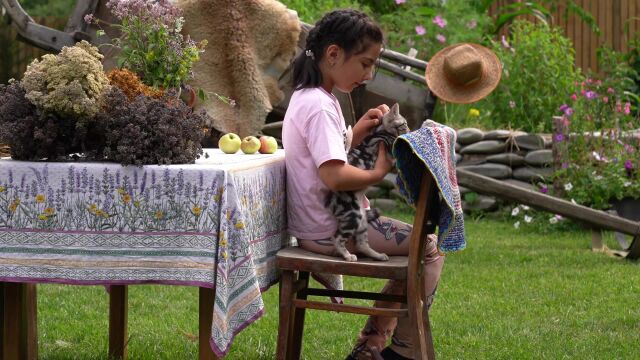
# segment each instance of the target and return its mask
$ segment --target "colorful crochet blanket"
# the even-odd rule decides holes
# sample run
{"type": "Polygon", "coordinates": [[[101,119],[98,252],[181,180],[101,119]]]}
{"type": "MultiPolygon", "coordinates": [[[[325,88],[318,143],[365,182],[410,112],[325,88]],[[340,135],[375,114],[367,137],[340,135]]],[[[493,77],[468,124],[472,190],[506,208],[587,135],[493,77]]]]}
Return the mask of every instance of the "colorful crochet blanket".
{"type": "Polygon", "coordinates": [[[414,204],[418,201],[419,190],[423,174],[427,171],[431,173],[437,184],[440,194],[440,216],[438,226],[438,247],[441,251],[450,252],[464,249],[466,245],[464,234],[464,224],[459,189],[457,183],[455,163],[455,152],[456,132],[451,128],[427,119],[420,129],[400,136],[394,143],[392,151],[398,171],[397,184],[400,192],[410,204],[414,204]]]}

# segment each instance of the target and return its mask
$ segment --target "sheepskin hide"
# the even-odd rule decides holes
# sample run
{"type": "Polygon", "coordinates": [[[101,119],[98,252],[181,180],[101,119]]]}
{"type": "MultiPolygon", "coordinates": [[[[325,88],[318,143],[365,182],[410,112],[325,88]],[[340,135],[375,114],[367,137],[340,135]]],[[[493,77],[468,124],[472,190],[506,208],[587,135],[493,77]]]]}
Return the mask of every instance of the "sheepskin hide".
{"type": "Polygon", "coordinates": [[[206,39],[208,44],[204,53],[194,67],[194,78],[190,85],[202,88],[212,96],[200,106],[205,108],[214,120],[209,125],[222,132],[235,132],[241,136],[254,135],[263,127],[267,115],[276,104],[283,100],[284,95],[278,86],[278,79],[288,66],[295,52],[301,28],[297,16],[278,1],[272,0],[177,0],[175,4],[183,10],[185,20],[184,31],[197,41],[206,39]],[[232,107],[218,100],[213,93],[229,97],[235,101],[236,106],[232,107]]]}

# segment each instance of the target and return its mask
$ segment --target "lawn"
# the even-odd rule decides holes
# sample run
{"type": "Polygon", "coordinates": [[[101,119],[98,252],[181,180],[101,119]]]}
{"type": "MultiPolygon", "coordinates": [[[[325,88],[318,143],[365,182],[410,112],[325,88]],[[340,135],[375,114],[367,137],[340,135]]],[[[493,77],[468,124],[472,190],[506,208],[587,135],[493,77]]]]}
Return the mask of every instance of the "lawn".
{"type": "MultiPolygon", "coordinates": [[[[435,303],[430,313],[437,355],[441,359],[636,359],[640,353],[640,309],[638,302],[640,291],[640,264],[620,260],[590,251],[590,233],[580,230],[551,232],[544,234],[525,229],[515,230],[510,223],[485,218],[477,221],[466,219],[468,246],[464,252],[448,255],[435,303]]],[[[197,330],[198,293],[196,288],[151,285],[129,287],[129,359],[197,359],[197,330]]],[[[107,295],[102,286],[39,285],[39,325],[40,359],[105,359],[107,351],[107,295]]],[[[307,315],[303,359],[344,359],[365,319],[361,316],[309,311],[307,315]]],[[[267,314],[239,334],[227,359],[274,359],[278,317],[277,285],[264,294],[267,314]]],[[[374,290],[383,286],[380,281],[348,278],[345,283],[352,288],[374,290]]],[[[610,233],[607,240],[611,247],[615,247],[610,233]]]]}

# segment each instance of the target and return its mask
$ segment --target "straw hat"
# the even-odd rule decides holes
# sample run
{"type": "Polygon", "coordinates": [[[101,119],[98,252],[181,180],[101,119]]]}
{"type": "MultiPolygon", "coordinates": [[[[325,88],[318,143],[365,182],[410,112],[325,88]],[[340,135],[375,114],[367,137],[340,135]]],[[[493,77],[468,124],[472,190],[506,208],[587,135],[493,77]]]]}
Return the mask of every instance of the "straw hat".
{"type": "Polygon", "coordinates": [[[438,98],[451,103],[469,103],[477,101],[491,93],[499,83],[502,71],[502,65],[497,56],[489,49],[481,45],[470,43],[461,43],[446,47],[435,54],[428,63],[425,76],[428,87],[438,98]]]}

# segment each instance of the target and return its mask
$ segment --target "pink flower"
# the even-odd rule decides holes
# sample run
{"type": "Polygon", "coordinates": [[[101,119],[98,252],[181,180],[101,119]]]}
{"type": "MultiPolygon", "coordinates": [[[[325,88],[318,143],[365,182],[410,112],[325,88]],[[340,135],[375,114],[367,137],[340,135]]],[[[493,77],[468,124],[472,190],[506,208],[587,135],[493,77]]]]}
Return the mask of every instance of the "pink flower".
{"type": "Polygon", "coordinates": [[[585,99],[591,100],[597,97],[597,93],[593,91],[589,90],[590,91],[586,91],[584,95],[587,98],[585,99]]]}
{"type": "Polygon", "coordinates": [[[563,104],[559,107],[559,111],[560,111],[564,112],[569,106],[567,104],[563,104]]]}
{"type": "Polygon", "coordinates": [[[631,111],[630,104],[630,102],[626,102],[624,108],[624,113],[625,115],[629,115],[631,111]]]}
{"type": "Polygon", "coordinates": [[[602,100],[604,103],[608,103],[608,97],[604,96],[602,99],[602,100]]]}
{"type": "Polygon", "coordinates": [[[396,4],[398,5],[402,4],[406,2],[406,0],[395,0],[396,4]]]}
{"type": "Polygon", "coordinates": [[[415,27],[416,34],[420,35],[421,36],[425,34],[426,32],[425,26],[419,25],[415,27]]]}
{"type": "Polygon", "coordinates": [[[622,111],[622,106],[620,101],[617,101],[616,104],[616,112],[621,113],[622,111]]]}
{"type": "Polygon", "coordinates": [[[607,90],[608,93],[612,94],[616,91],[611,87],[609,87],[607,90]]]}
{"type": "Polygon", "coordinates": [[[95,18],[94,18],[93,14],[88,14],[84,16],[84,21],[88,24],[92,24],[90,23],[94,22],[95,18]]]}
{"type": "Polygon", "coordinates": [[[440,15],[436,15],[432,21],[433,23],[441,28],[445,28],[447,23],[440,15]]]}
{"type": "Polygon", "coordinates": [[[444,43],[446,42],[446,38],[445,36],[441,34],[437,34],[436,37],[436,38],[440,43],[444,43]]]}
{"type": "Polygon", "coordinates": [[[576,95],[575,93],[571,95],[571,99],[574,101],[578,100],[577,99],[577,93],[576,95]]]}
{"type": "Polygon", "coordinates": [[[504,35],[502,35],[501,39],[501,43],[503,47],[508,48],[510,48],[510,46],[507,41],[504,35]]]}
{"type": "Polygon", "coordinates": [[[469,29],[473,29],[477,27],[477,20],[475,19],[470,20],[467,24],[467,28],[469,29]]]}
{"type": "Polygon", "coordinates": [[[602,85],[602,81],[600,80],[598,80],[594,83],[598,86],[602,85]]]}
{"type": "Polygon", "coordinates": [[[564,113],[566,117],[570,117],[572,116],[574,112],[573,108],[569,107],[564,111],[564,113]]]}

